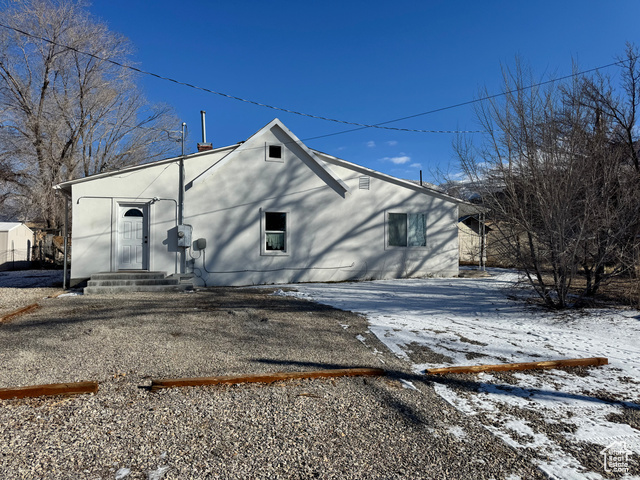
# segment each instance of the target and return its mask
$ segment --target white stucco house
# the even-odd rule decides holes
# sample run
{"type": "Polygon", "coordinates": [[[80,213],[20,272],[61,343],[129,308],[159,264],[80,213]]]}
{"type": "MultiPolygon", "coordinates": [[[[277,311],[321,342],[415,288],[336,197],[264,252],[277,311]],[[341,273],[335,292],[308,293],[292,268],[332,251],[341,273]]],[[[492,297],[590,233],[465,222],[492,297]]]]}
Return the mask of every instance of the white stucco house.
{"type": "Polygon", "coordinates": [[[0,270],[7,270],[17,268],[22,268],[28,266],[31,260],[31,251],[34,239],[34,234],[32,230],[23,223],[17,222],[0,222],[0,270]]]}
{"type": "Polygon", "coordinates": [[[236,286],[257,284],[382,279],[418,276],[453,276],[458,274],[458,200],[442,193],[346,161],[308,148],[276,118],[244,142],[237,144],[65,182],[56,187],[71,197],[72,209],[71,286],[97,273],[130,270],[151,270],[172,273],[192,273],[196,284],[210,286],[236,286]]]}

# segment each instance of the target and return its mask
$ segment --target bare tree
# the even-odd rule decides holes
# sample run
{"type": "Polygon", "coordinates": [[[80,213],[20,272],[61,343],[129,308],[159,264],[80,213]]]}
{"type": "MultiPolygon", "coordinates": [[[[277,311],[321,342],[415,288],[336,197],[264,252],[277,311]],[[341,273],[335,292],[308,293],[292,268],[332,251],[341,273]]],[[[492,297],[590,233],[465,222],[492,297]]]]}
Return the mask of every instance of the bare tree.
{"type": "Polygon", "coordinates": [[[487,133],[485,140],[480,146],[462,138],[457,140],[456,149],[464,170],[475,181],[492,216],[501,248],[525,274],[546,305],[562,308],[567,305],[569,292],[577,273],[583,272],[588,280],[582,296],[594,295],[605,280],[629,267],[625,260],[636,244],[640,201],[635,194],[640,183],[632,151],[636,137],[633,105],[637,105],[637,94],[629,81],[639,77],[634,53],[629,49],[624,64],[627,81],[622,94],[616,97],[611,82],[601,78],[574,77],[570,81],[550,83],[528,88],[539,83],[519,61],[513,70],[504,69],[504,97],[482,102],[477,109],[477,116],[487,133]]]}
{"type": "Polygon", "coordinates": [[[6,26],[0,29],[0,122],[3,126],[0,142],[0,165],[5,165],[14,188],[7,191],[11,196],[18,197],[29,218],[41,218],[50,229],[60,226],[60,202],[55,198],[52,186],[59,182],[133,164],[154,160],[177,148],[168,134],[178,123],[167,106],[149,106],[136,86],[134,72],[111,62],[126,63],[130,44],[122,37],[109,31],[106,26],[90,17],[83,5],[72,0],[18,0],[5,3],[0,22],[6,26]]]}

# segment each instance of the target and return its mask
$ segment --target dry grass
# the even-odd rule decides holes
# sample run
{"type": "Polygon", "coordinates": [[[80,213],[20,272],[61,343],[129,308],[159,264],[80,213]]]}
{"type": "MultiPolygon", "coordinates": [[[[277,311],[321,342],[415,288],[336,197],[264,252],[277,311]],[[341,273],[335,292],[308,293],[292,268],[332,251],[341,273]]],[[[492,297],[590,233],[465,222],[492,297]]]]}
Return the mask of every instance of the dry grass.
{"type": "MultiPolygon", "coordinates": [[[[627,276],[614,277],[600,287],[595,297],[582,300],[588,306],[619,305],[632,306],[636,307],[640,306],[640,279],[627,276]]],[[[578,296],[582,295],[586,288],[586,280],[583,274],[578,274],[573,278],[570,290],[570,294],[578,296]]],[[[553,277],[550,275],[544,279],[549,285],[553,285],[553,277]]]]}
{"type": "MultiPolygon", "coordinates": [[[[601,286],[594,300],[600,303],[623,305],[628,305],[636,307],[640,305],[640,279],[631,277],[629,275],[612,278],[610,282],[601,286]]],[[[586,287],[586,282],[583,276],[578,276],[574,281],[574,287],[579,291],[583,291],[586,287]]]]}

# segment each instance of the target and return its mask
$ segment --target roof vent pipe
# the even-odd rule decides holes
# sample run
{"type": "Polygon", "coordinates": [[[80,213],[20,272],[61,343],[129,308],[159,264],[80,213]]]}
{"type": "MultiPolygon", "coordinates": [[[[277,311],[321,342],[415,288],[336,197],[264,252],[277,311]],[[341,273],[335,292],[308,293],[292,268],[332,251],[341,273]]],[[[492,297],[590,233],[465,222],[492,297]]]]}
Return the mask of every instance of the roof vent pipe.
{"type": "Polygon", "coordinates": [[[200,110],[201,117],[202,137],[202,143],[204,144],[208,143],[206,141],[206,126],[205,119],[206,111],[202,110],[201,112],[200,110]]]}
{"type": "Polygon", "coordinates": [[[199,152],[210,150],[212,150],[212,144],[206,142],[206,131],[205,116],[206,112],[203,110],[199,113],[201,113],[202,136],[202,143],[198,143],[197,146],[199,152]]]}

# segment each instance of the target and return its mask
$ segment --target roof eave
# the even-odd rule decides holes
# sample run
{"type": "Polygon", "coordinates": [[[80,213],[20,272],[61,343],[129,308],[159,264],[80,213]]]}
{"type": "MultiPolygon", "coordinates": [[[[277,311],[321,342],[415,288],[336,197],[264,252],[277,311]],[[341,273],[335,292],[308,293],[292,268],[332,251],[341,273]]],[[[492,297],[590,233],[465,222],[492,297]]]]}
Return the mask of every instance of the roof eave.
{"type": "Polygon", "coordinates": [[[356,164],[334,156],[315,150],[313,151],[323,157],[330,163],[334,163],[340,166],[384,180],[397,185],[411,189],[418,192],[431,195],[458,204],[473,205],[466,201],[424,186],[417,185],[409,181],[400,179],[384,173],[365,167],[356,164]]]}
{"type": "Polygon", "coordinates": [[[56,190],[61,190],[66,192],[70,192],[73,185],[97,179],[134,171],[168,163],[173,163],[182,159],[187,160],[193,158],[223,151],[229,149],[233,149],[237,148],[239,144],[235,144],[201,152],[196,152],[188,155],[172,157],[139,165],[135,165],[112,171],[103,172],[80,178],[59,183],[52,187],[56,190]]]}

